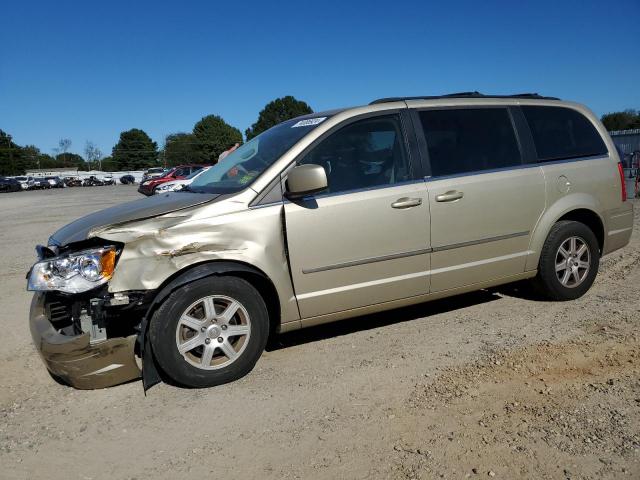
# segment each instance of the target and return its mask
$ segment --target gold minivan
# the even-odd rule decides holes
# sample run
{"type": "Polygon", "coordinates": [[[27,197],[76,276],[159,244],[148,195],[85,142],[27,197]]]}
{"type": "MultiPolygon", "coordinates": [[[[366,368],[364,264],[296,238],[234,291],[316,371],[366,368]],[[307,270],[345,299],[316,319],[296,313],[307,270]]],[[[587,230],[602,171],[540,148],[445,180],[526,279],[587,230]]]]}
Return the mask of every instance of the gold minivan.
{"type": "Polygon", "coordinates": [[[142,376],[145,389],[162,378],[187,387],[207,387],[235,380],[248,373],[258,360],[270,335],[530,278],[541,293],[554,300],[572,300],[584,294],[596,278],[600,257],[627,244],[632,231],[632,205],[627,201],[620,159],[609,135],[591,111],[581,105],[539,95],[485,96],[475,92],[434,97],[387,98],[365,106],[312,114],[281,123],[244,144],[181,191],[123,204],[83,217],[54,233],[47,247],[38,246],[39,260],[28,273],[28,289],[35,292],[30,313],[31,334],[49,372],[76,388],[102,388],[142,376]]]}

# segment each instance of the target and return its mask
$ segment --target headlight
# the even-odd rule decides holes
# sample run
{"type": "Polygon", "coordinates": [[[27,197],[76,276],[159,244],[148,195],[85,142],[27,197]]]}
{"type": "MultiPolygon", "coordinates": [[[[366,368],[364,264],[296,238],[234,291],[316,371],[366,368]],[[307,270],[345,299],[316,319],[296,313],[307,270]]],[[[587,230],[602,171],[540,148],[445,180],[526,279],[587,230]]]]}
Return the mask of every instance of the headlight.
{"type": "Polygon", "coordinates": [[[37,263],[32,267],[28,282],[28,291],[49,291],[53,290],[68,293],[78,293],[90,290],[104,284],[112,277],[115,267],[116,252],[115,247],[108,247],[86,250],[58,257],[47,259],[37,263]]]}
{"type": "Polygon", "coordinates": [[[171,191],[175,190],[176,186],[177,185],[162,185],[158,187],[156,187],[157,192],[158,191],[171,191]]]}

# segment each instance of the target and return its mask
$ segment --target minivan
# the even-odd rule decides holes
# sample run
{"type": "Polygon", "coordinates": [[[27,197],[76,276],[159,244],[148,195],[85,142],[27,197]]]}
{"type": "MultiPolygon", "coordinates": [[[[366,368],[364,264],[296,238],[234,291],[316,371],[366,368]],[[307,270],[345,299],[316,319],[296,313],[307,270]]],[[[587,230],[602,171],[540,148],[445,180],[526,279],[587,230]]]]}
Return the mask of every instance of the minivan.
{"type": "Polygon", "coordinates": [[[55,377],[77,388],[100,388],[142,377],[144,389],[164,378],[187,387],[209,387],[238,379],[252,370],[271,335],[527,279],[548,299],[567,302],[585,294],[595,280],[601,257],[628,244],[632,231],[632,204],[627,200],[622,168],[613,142],[594,114],[582,105],[535,94],[487,96],[474,92],[441,96],[385,98],[365,106],[315,113],[285,121],[247,142],[197,178],[186,189],[123,204],[83,217],[52,234],[47,247],[37,246],[39,260],[28,273],[28,289],[35,292],[30,311],[31,334],[47,368],[55,377]]]}

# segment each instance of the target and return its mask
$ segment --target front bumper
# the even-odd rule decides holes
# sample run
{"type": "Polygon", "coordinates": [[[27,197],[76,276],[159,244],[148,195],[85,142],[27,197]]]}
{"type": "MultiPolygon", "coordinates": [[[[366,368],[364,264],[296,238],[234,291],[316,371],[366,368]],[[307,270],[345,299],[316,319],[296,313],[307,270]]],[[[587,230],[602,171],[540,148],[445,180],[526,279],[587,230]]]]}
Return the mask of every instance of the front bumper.
{"type": "Polygon", "coordinates": [[[136,362],[134,350],[136,335],[118,338],[113,338],[91,345],[89,333],[85,333],[75,336],[70,336],[59,333],[52,325],[46,315],[44,301],[45,295],[41,293],[35,293],[30,307],[30,330],[35,345],[47,368],[51,373],[77,389],[95,389],[109,387],[141,377],[141,372],[136,362]]]}

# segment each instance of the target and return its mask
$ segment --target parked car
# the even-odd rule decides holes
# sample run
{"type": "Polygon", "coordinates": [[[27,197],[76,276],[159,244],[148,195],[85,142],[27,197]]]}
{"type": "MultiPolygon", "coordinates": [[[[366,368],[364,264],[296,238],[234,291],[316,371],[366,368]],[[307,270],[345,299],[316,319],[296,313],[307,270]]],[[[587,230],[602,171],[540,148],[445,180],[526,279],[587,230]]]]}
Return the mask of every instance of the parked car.
{"type": "Polygon", "coordinates": [[[176,180],[183,180],[193,172],[201,170],[205,165],[183,165],[172,168],[162,176],[142,181],[137,191],[148,196],[153,195],[156,187],[164,183],[176,180]]]}
{"type": "Polygon", "coordinates": [[[104,185],[115,185],[115,180],[112,175],[107,175],[102,178],[103,184],[104,185]]]}
{"type": "Polygon", "coordinates": [[[66,186],[65,185],[61,178],[57,176],[49,176],[45,177],[45,179],[49,184],[50,188],[63,188],[66,186]]]}
{"type": "Polygon", "coordinates": [[[0,192],[13,192],[20,191],[23,189],[20,182],[16,179],[11,177],[0,177],[0,192]]]}
{"type": "Polygon", "coordinates": [[[181,190],[185,187],[192,183],[197,177],[206,171],[211,167],[207,166],[199,170],[196,170],[189,175],[183,180],[175,180],[167,182],[155,187],[153,193],[156,194],[167,193],[181,190]]]}
{"type": "Polygon", "coordinates": [[[104,182],[95,176],[92,175],[87,178],[86,177],[83,181],[83,186],[103,186],[104,182]]]}
{"type": "Polygon", "coordinates": [[[47,189],[51,188],[51,186],[49,182],[43,177],[34,177],[33,180],[33,189],[47,189]]]}
{"type": "Polygon", "coordinates": [[[627,201],[622,170],[613,142],[596,116],[583,105],[534,94],[494,97],[471,93],[444,96],[382,99],[366,106],[311,114],[283,122],[250,140],[194,180],[186,193],[156,196],[93,213],[54,232],[48,247],[38,247],[39,258],[28,274],[28,289],[35,292],[30,315],[32,337],[49,371],[77,388],[100,388],[140,377],[135,354],[141,358],[144,389],[161,380],[158,371],[173,382],[190,387],[206,387],[233,381],[252,371],[270,335],[527,279],[547,298],[560,301],[576,299],[588,291],[596,277],[601,257],[628,244],[633,228],[632,202],[627,201]]]}
{"type": "Polygon", "coordinates": [[[141,182],[143,182],[149,179],[157,178],[162,176],[168,172],[170,170],[162,167],[153,167],[148,169],[143,173],[143,176],[141,182]]]}
{"type": "Polygon", "coordinates": [[[83,185],[83,181],[78,177],[65,177],[63,180],[64,184],[68,187],[76,187],[81,186],[83,185]]]}
{"type": "Polygon", "coordinates": [[[34,182],[33,177],[29,176],[19,176],[14,178],[20,183],[22,189],[25,190],[33,189],[34,185],[34,182]]]}
{"type": "Polygon", "coordinates": [[[127,174],[120,177],[120,182],[123,184],[134,184],[135,182],[135,178],[133,175],[127,174]]]}

